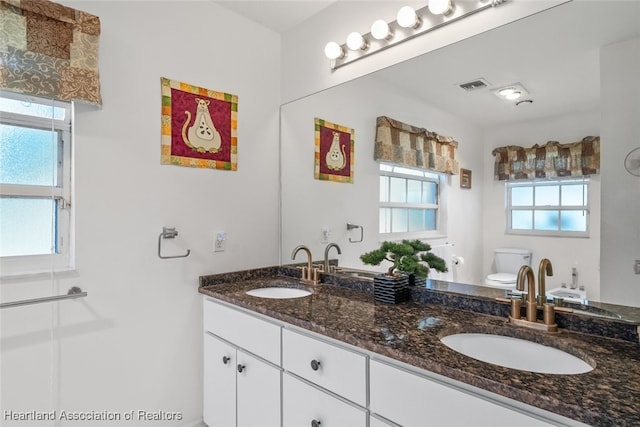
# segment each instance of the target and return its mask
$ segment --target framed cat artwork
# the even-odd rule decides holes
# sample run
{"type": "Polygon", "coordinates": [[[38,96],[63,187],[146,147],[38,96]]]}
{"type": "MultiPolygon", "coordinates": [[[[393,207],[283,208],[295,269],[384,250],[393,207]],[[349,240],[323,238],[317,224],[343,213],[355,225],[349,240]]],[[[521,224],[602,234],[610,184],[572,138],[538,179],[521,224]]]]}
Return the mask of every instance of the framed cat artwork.
{"type": "Polygon", "coordinates": [[[335,124],[319,118],[315,118],[315,154],[314,158],[315,170],[315,178],[321,180],[326,180],[338,182],[353,183],[354,157],[354,130],[345,126],[335,124]]]}
{"type": "Polygon", "coordinates": [[[162,77],[161,82],[162,105],[161,112],[161,164],[166,164],[191,167],[228,170],[237,171],[237,128],[238,96],[199,87],[162,77]]]}

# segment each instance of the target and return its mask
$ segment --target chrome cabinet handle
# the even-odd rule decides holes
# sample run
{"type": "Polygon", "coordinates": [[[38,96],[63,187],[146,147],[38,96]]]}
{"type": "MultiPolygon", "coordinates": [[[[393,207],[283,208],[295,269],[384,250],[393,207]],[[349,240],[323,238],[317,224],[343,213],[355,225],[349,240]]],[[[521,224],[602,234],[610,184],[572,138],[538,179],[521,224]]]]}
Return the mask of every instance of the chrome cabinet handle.
{"type": "Polygon", "coordinates": [[[311,365],[312,370],[317,371],[319,369],[321,362],[314,359],[310,363],[310,367],[311,365]]]}
{"type": "Polygon", "coordinates": [[[231,360],[230,357],[226,356],[223,356],[222,359],[223,364],[225,364],[225,365],[231,360]]]}
{"type": "Polygon", "coordinates": [[[239,364],[237,366],[237,370],[240,374],[241,373],[246,369],[245,365],[239,364]]]}

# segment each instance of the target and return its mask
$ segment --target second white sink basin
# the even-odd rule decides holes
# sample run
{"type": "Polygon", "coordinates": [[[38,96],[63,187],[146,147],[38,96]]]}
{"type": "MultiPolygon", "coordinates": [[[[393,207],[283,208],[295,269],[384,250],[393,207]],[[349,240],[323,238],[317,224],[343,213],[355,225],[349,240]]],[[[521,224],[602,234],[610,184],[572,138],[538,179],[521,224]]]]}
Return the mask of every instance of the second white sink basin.
{"type": "Polygon", "coordinates": [[[311,295],[310,291],[304,289],[283,287],[267,287],[263,288],[258,288],[247,291],[246,294],[256,297],[264,298],[277,299],[283,299],[298,298],[305,297],[311,295]]]}
{"type": "Polygon", "coordinates": [[[529,341],[500,335],[473,333],[462,333],[445,336],[441,340],[446,346],[458,352],[478,360],[504,367],[526,371],[551,374],[579,374],[591,371],[593,367],[582,359],[558,349],[529,341]]]}

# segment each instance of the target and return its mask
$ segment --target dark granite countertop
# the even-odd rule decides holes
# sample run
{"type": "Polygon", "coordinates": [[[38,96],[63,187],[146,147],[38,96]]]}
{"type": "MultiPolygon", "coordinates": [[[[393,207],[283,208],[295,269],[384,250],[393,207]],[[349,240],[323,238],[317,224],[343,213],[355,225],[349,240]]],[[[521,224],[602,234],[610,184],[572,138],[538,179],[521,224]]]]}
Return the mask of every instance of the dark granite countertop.
{"type": "MultiPolygon", "coordinates": [[[[374,302],[370,284],[359,282],[336,284],[303,285],[295,278],[296,270],[271,267],[262,269],[201,277],[199,292],[244,308],[447,377],[595,426],[640,426],[640,345],[637,338],[637,325],[630,325],[636,336],[628,340],[606,337],[563,329],[556,335],[516,327],[507,323],[508,304],[501,304],[486,298],[470,296],[465,300],[462,296],[443,292],[418,290],[412,291],[412,301],[395,305],[374,302]],[[596,367],[590,372],[576,375],[543,374],[510,369],[479,361],[451,350],[439,341],[441,337],[458,332],[485,332],[521,338],[555,347],[579,357],[596,367]],[[270,286],[304,287],[313,291],[311,296],[294,299],[264,299],[246,295],[246,290],[270,286]],[[489,309],[490,315],[477,312],[479,303],[489,309]]],[[[565,323],[570,327],[582,326],[586,322],[595,322],[597,332],[606,327],[601,319],[585,320],[558,314],[558,324],[565,323]]]]}

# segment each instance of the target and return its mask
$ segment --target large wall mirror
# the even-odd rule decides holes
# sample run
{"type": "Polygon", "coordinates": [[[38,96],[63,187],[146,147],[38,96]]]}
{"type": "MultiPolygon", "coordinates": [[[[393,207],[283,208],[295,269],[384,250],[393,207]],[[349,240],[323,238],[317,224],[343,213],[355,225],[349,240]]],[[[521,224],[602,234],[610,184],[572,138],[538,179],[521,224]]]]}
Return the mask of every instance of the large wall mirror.
{"type": "MultiPolygon", "coordinates": [[[[494,180],[492,148],[506,145],[531,146],[553,140],[565,143],[578,141],[587,135],[601,136],[606,118],[601,107],[608,85],[603,83],[602,70],[623,65],[602,63],[603,47],[631,40],[628,54],[637,53],[640,9],[637,2],[580,2],[574,1],[321,92],[283,105],[281,111],[282,263],[290,263],[292,249],[300,244],[308,245],[317,261],[322,260],[327,243],[336,242],[343,253],[331,252],[331,258],[338,258],[341,265],[359,269],[377,269],[360,263],[359,255],[379,246],[379,164],[373,157],[376,117],[386,116],[453,138],[459,142],[458,155],[461,167],[472,171],[471,188],[460,188],[460,175],[445,175],[440,178],[446,215],[441,220],[444,231],[427,239],[436,252],[448,261],[454,256],[463,257],[464,264],[450,266],[449,272],[434,277],[462,283],[481,284],[493,268],[493,250],[500,247],[528,248],[533,252],[532,266],[545,257],[553,261],[555,275],[547,279],[548,288],[571,282],[573,267],[579,272],[579,282],[587,289],[587,298],[640,307],[640,298],[625,298],[625,292],[604,292],[611,283],[601,276],[602,225],[620,220],[603,208],[604,179],[614,176],[604,164],[600,175],[590,177],[589,210],[590,237],[570,238],[513,235],[505,234],[505,183],[494,180]],[[355,138],[353,183],[347,183],[314,179],[314,118],[319,118],[354,129],[355,138]],[[514,83],[523,83],[533,102],[517,105],[501,100],[490,89],[514,83]],[[479,79],[486,81],[487,87],[470,91],[463,90],[459,84],[479,79]],[[359,225],[363,228],[348,230],[347,223],[359,225]]],[[[603,141],[602,156],[620,156],[604,146],[612,141],[603,141]]],[[[639,144],[624,139],[620,152],[639,144]]],[[[617,215],[640,215],[638,210],[630,212],[619,211],[617,215]]]]}

